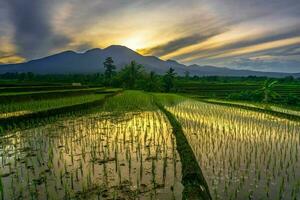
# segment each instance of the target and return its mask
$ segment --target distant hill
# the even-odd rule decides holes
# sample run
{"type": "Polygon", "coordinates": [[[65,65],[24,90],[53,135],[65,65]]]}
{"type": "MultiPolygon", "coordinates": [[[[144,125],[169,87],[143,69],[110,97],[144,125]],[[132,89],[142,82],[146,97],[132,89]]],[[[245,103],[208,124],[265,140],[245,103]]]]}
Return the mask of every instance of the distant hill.
{"type": "Polygon", "coordinates": [[[179,63],[173,60],[164,61],[154,56],[143,56],[128,48],[123,46],[114,45],[104,49],[98,49],[98,48],[89,50],[83,53],[77,53],[73,51],[67,51],[36,60],[18,64],[12,64],[0,65],[0,73],[2,74],[8,72],[31,72],[39,74],[62,74],[95,73],[104,72],[103,63],[106,57],[112,57],[118,69],[119,70],[134,59],[138,63],[144,65],[147,71],[154,71],[159,74],[163,73],[170,67],[174,68],[179,75],[183,75],[186,71],[190,71],[190,75],[207,76],[258,76],[281,77],[292,75],[296,77],[300,77],[300,74],[295,74],[271,72],[264,72],[245,70],[239,70],[210,66],[203,66],[195,65],[187,66],[179,63]]]}

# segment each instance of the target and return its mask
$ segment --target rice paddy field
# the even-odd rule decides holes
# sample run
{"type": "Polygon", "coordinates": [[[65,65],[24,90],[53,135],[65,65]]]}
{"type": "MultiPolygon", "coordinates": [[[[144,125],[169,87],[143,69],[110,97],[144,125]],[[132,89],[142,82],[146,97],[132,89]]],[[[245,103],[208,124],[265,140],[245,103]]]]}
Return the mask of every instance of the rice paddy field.
{"type": "MultiPolygon", "coordinates": [[[[168,110],[173,113],[182,125],[185,134],[194,152],[208,183],[213,199],[300,199],[300,123],[276,118],[266,114],[224,106],[209,104],[192,100],[182,100],[175,105],[166,106],[168,110]]],[[[167,97],[176,101],[176,96],[167,97]]]]}
{"type": "Polygon", "coordinates": [[[52,99],[43,99],[36,101],[34,105],[26,101],[12,104],[0,105],[2,113],[28,111],[37,112],[82,103],[102,99],[92,111],[80,114],[73,113],[39,125],[34,124],[30,127],[4,130],[0,138],[0,199],[144,199],[273,199],[300,199],[300,122],[276,117],[265,113],[238,108],[202,102],[174,94],[149,93],[138,91],[119,91],[108,97],[104,94],[85,94],[81,96],[60,98],[56,102],[52,99]]]}
{"type": "Polygon", "coordinates": [[[6,199],[128,199],[181,199],[183,188],[181,181],[181,162],[177,152],[175,139],[171,132],[172,128],[163,114],[158,110],[153,109],[150,99],[140,98],[131,98],[131,102],[137,101],[142,105],[141,109],[131,109],[135,105],[122,100],[129,100],[134,93],[125,93],[125,95],[117,96],[103,106],[103,108],[94,113],[71,119],[64,119],[48,125],[10,133],[1,138],[0,156],[1,182],[1,198],[6,199]],[[122,105],[123,109],[115,108],[115,104],[122,105]]]}
{"type": "Polygon", "coordinates": [[[82,103],[90,102],[101,99],[105,97],[105,95],[101,94],[91,94],[87,95],[83,95],[74,97],[65,97],[54,99],[44,99],[37,101],[14,102],[3,104],[0,105],[0,118],[4,118],[22,115],[41,111],[51,109],[58,108],[66,106],[74,105],[82,103]]]}

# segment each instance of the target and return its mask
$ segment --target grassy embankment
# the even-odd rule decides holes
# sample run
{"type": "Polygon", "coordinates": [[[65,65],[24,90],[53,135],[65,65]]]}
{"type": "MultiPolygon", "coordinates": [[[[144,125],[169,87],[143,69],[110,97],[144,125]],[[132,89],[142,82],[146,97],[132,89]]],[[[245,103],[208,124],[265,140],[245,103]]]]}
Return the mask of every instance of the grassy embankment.
{"type": "Polygon", "coordinates": [[[88,111],[85,109],[98,107],[109,97],[114,95],[120,90],[116,89],[92,88],[93,89],[87,88],[88,89],[57,90],[53,91],[51,90],[35,92],[27,92],[8,94],[0,94],[0,100],[2,96],[2,101],[0,101],[0,121],[1,132],[18,128],[23,128],[55,120],[56,117],[65,116],[70,116],[76,113],[84,113],[88,111]]]}
{"type": "MultiPolygon", "coordinates": [[[[185,82],[180,82],[177,87],[178,87],[178,92],[188,94],[192,94],[201,98],[209,98],[226,99],[230,94],[239,93],[245,91],[255,91],[261,89],[263,83],[260,84],[250,83],[203,83],[195,81],[189,81],[185,82]]],[[[293,95],[300,98],[300,85],[279,83],[274,86],[274,92],[278,93],[279,96],[276,99],[276,103],[282,103],[288,95],[293,95]]]]}
{"type": "Polygon", "coordinates": [[[279,95],[273,101],[272,103],[264,103],[253,101],[231,100],[227,98],[230,94],[239,93],[245,91],[259,91],[262,86],[261,84],[247,83],[206,83],[194,82],[191,81],[187,82],[182,82],[179,86],[179,92],[184,96],[196,99],[203,102],[221,105],[236,107],[266,113],[275,116],[296,121],[300,121],[300,107],[293,105],[287,105],[284,103],[287,97],[290,95],[300,98],[300,94],[299,85],[287,84],[279,84],[274,87],[274,91],[279,95]]]}
{"type": "MultiPolygon", "coordinates": [[[[167,117],[173,128],[173,133],[176,137],[177,149],[180,155],[181,160],[182,164],[182,175],[183,173],[182,181],[183,185],[184,183],[185,188],[183,192],[183,199],[212,199],[209,190],[208,186],[194,154],[192,149],[189,144],[186,138],[180,123],[177,121],[176,117],[163,106],[162,102],[169,104],[169,100],[174,99],[174,97],[168,100],[169,95],[155,95],[159,100],[156,101],[156,104],[160,109],[167,117]]],[[[178,100],[181,99],[178,95],[178,100]]]]}

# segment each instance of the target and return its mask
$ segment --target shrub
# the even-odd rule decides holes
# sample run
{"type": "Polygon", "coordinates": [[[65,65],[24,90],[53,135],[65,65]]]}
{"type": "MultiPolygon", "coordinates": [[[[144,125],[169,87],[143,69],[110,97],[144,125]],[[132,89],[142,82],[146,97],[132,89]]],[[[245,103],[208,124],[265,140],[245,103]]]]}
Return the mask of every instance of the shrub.
{"type": "Polygon", "coordinates": [[[227,96],[227,99],[233,100],[237,100],[252,101],[262,101],[263,99],[263,94],[260,92],[256,91],[252,91],[246,90],[247,91],[243,91],[238,93],[233,93],[227,96]]]}
{"type": "Polygon", "coordinates": [[[289,95],[285,97],[284,102],[285,104],[290,105],[299,105],[300,98],[294,95],[290,94],[289,95]]]}

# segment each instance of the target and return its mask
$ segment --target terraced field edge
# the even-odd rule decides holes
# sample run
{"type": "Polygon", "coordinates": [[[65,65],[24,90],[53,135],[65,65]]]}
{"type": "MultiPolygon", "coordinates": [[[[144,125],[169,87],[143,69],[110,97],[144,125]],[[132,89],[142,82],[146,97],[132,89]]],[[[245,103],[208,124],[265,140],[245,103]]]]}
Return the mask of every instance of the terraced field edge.
{"type": "Polygon", "coordinates": [[[178,153],[179,153],[182,164],[182,183],[184,186],[184,190],[182,196],[182,200],[211,200],[212,198],[209,191],[208,185],[204,177],[201,169],[199,166],[195,156],[183,132],[181,125],[177,120],[170,112],[165,109],[163,105],[162,105],[155,101],[156,106],[165,114],[169,121],[173,129],[173,133],[176,139],[177,149],[178,153]]]}
{"type": "Polygon", "coordinates": [[[202,99],[196,98],[192,98],[194,99],[201,102],[218,105],[225,106],[234,107],[248,110],[255,111],[267,114],[284,119],[286,119],[298,122],[300,121],[300,116],[295,115],[281,112],[276,111],[267,109],[264,109],[256,107],[250,107],[250,106],[234,104],[222,102],[215,102],[202,99]]]}
{"type": "Polygon", "coordinates": [[[80,104],[73,105],[57,108],[31,113],[19,116],[15,116],[7,118],[4,118],[0,119],[0,135],[9,130],[18,129],[23,129],[29,127],[31,127],[34,123],[34,125],[48,123],[51,121],[53,121],[58,117],[66,116],[71,114],[75,114],[86,113],[88,109],[96,108],[103,105],[107,99],[112,97],[118,94],[123,91],[119,91],[106,95],[103,99],[95,100],[97,101],[88,102],[80,104]]]}

